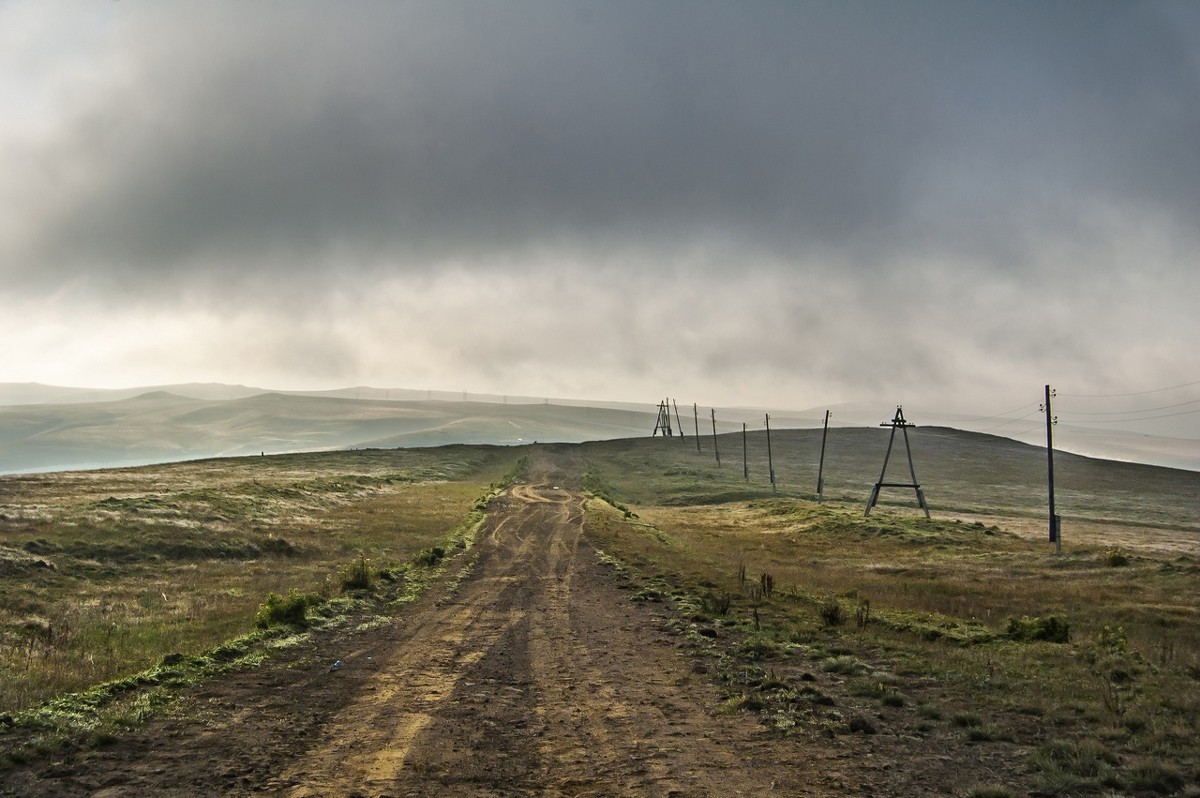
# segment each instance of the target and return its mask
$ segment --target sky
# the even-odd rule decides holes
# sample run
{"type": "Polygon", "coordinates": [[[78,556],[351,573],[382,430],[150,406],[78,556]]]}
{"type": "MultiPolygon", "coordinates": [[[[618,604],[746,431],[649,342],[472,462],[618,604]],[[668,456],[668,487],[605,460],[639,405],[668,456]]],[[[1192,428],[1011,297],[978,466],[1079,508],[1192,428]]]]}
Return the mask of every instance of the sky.
{"type": "Polygon", "coordinates": [[[1093,0],[645,1],[216,2],[3,0],[0,15],[0,381],[103,387],[214,381],[296,390],[365,385],[555,397],[799,408],[849,403],[905,406],[910,419],[953,412],[1005,419],[1034,411],[1047,382],[1067,395],[1116,397],[1101,413],[1178,404],[1174,417],[1200,435],[1200,312],[1200,3],[1093,0]]]}

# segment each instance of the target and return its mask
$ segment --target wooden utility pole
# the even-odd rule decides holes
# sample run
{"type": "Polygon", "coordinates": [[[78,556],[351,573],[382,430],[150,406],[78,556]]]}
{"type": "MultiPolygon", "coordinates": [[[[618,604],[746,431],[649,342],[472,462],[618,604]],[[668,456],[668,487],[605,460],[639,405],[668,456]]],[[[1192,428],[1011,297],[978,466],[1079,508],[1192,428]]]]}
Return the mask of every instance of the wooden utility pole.
{"type": "Polygon", "coordinates": [[[715,418],[715,409],[710,409],[712,424],[714,448],[714,452],[717,466],[720,468],[721,464],[717,438],[717,432],[715,418]]]}
{"type": "Polygon", "coordinates": [[[776,492],[776,479],[773,464],[769,420],[769,414],[765,414],[765,419],[767,443],[769,470],[769,476],[773,492],[776,492]]]}
{"type": "MultiPolygon", "coordinates": [[[[679,431],[679,436],[682,444],[686,441],[685,435],[678,411],[677,404],[674,399],[670,399],[671,404],[674,408],[675,413],[676,425],[679,431]]],[[[669,419],[669,410],[668,412],[668,421],[669,419]]]]}
{"type": "Polygon", "coordinates": [[[701,451],[700,439],[698,425],[698,406],[695,402],[693,406],[694,414],[695,435],[697,452],[700,453],[701,451]]]}
{"type": "Polygon", "coordinates": [[[819,463],[819,467],[817,485],[817,490],[818,502],[823,501],[823,464],[825,455],[827,434],[830,415],[830,411],[827,409],[824,419],[824,423],[822,440],[819,463]]]}
{"type": "Polygon", "coordinates": [[[1055,543],[1055,554],[1061,554],[1061,527],[1060,520],[1056,513],[1054,489],[1053,450],[1053,440],[1052,429],[1057,420],[1053,417],[1051,399],[1056,393],[1048,383],[1045,387],[1045,398],[1042,410],[1045,414],[1046,420],[1048,483],[1049,515],[1049,541],[1055,543]]]}
{"type": "Polygon", "coordinates": [[[880,426],[893,428],[892,430],[879,481],[874,486],[864,515],[868,515],[877,502],[880,489],[884,487],[908,487],[914,489],[920,506],[924,511],[927,518],[931,518],[924,495],[916,478],[911,452],[911,448],[907,434],[907,429],[915,425],[910,424],[904,419],[901,406],[897,406],[896,414],[890,422],[882,422],[880,426]],[[904,437],[910,473],[912,479],[911,483],[888,483],[883,481],[885,476],[892,446],[897,428],[901,429],[904,437]]]}
{"type": "Polygon", "coordinates": [[[745,422],[743,422],[743,466],[744,478],[747,482],[749,478],[748,459],[747,454],[748,450],[747,443],[747,426],[745,422]]]}

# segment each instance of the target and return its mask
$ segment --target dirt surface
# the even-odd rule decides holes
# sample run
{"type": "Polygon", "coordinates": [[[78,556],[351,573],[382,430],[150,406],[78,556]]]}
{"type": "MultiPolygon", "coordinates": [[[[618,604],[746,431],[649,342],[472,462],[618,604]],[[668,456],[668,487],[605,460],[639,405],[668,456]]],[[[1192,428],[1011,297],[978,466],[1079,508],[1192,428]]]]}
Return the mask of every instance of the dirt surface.
{"type": "Polygon", "coordinates": [[[63,753],[51,761],[0,776],[0,795],[71,797],[234,795],[324,796],[525,795],[566,796],[761,796],[835,794],[818,787],[830,774],[813,763],[836,755],[772,734],[751,714],[713,714],[720,701],[716,686],[660,622],[670,611],[666,605],[638,605],[618,586],[619,574],[601,560],[583,536],[583,496],[576,490],[580,465],[544,452],[530,458],[530,479],[493,503],[487,526],[474,546],[455,560],[441,582],[387,626],[317,636],[310,645],[279,654],[259,669],[234,673],[186,692],[175,718],[156,720],[100,749],[63,753]]]}
{"type": "Polygon", "coordinates": [[[782,793],[804,765],[804,752],[771,736],[749,716],[713,716],[716,692],[654,620],[667,608],[638,606],[616,585],[616,575],[582,539],[582,498],[549,459],[532,462],[533,478],[496,501],[480,541],[453,564],[445,580],[388,626],[359,632],[342,631],[254,670],[230,675],[187,694],[187,719],[158,720],[102,749],[63,755],[62,760],[0,776],[0,793],[27,796],[196,796],[200,794],[308,796],[752,796],[782,793]]]}

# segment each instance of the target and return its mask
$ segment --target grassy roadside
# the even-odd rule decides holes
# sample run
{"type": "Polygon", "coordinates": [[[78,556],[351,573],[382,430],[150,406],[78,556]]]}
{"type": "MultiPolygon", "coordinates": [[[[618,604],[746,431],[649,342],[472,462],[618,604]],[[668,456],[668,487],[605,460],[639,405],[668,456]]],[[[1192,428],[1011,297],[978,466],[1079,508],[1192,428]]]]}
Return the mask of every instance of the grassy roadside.
{"type": "MultiPolygon", "coordinates": [[[[93,745],[157,712],[172,701],[178,689],[232,669],[258,665],[275,650],[304,642],[310,635],[351,622],[381,622],[424,591],[453,555],[468,548],[485,518],[488,502],[521,473],[523,460],[513,466],[513,453],[474,448],[455,452],[451,461],[424,452],[416,457],[441,470],[439,481],[416,481],[421,464],[403,479],[390,470],[388,478],[365,484],[372,474],[329,475],[327,463],[283,462],[284,479],[307,484],[309,488],[284,488],[296,503],[278,502],[224,522],[231,531],[202,538],[210,547],[228,546],[244,527],[285,518],[299,530],[287,538],[296,549],[281,563],[269,554],[235,562],[252,576],[274,570],[266,580],[249,579],[238,584],[246,600],[229,605],[195,601],[196,597],[230,592],[229,575],[239,569],[220,558],[198,559],[183,555],[173,562],[114,536],[124,550],[134,549],[128,560],[106,566],[115,573],[106,576],[57,558],[47,576],[73,580],[75,591],[126,591],[125,615],[107,623],[157,628],[158,632],[123,637],[138,644],[106,650],[123,674],[86,681],[88,674],[78,674],[77,687],[60,689],[71,652],[48,647],[38,655],[4,663],[11,671],[22,666],[26,691],[35,683],[48,697],[0,711],[0,765],[23,762],[67,741],[93,745]],[[146,614],[143,602],[128,601],[128,588],[145,592],[148,572],[170,582],[162,570],[191,573],[192,604],[183,620],[168,612],[146,614]],[[311,471],[314,467],[339,487],[314,497],[311,471]],[[162,630],[185,624],[192,634],[181,641],[162,630]],[[204,623],[204,610],[219,616],[204,623]]],[[[172,505],[177,518],[194,518],[196,510],[164,487],[160,470],[157,505],[172,505]]],[[[57,593],[45,581],[30,579],[24,602],[49,601],[57,593]]],[[[95,642],[76,634],[77,656],[96,656],[95,642]]],[[[380,452],[372,465],[394,467],[396,460],[380,452]]],[[[173,539],[166,530],[154,530],[140,540],[173,539]]],[[[232,461],[218,465],[218,474],[245,464],[232,461]]],[[[39,546],[71,548],[42,538],[39,546]]],[[[66,526],[72,539],[78,539],[80,526],[66,526]]],[[[231,504],[246,495],[228,489],[231,504]]],[[[106,490],[113,487],[99,475],[91,475],[106,490]]],[[[182,490],[194,490],[188,476],[182,490]]],[[[87,538],[92,547],[102,535],[87,538]]]]}
{"type": "MultiPolygon", "coordinates": [[[[669,463],[632,470],[621,452],[616,468],[603,455],[595,457],[589,475],[588,533],[597,546],[642,580],[634,600],[673,602],[678,614],[677,633],[691,642],[726,686],[727,711],[751,711],[780,733],[820,738],[861,733],[885,735],[931,755],[991,757],[1014,765],[994,794],[1174,794],[1200,782],[1200,625],[1192,598],[1200,560],[1172,545],[1152,546],[1152,536],[1173,534],[1126,518],[1114,527],[1122,539],[1135,527],[1141,547],[1131,551],[1098,538],[1055,559],[1039,540],[1011,531],[1004,516],[992,513],[929,520],[909,510],[886,508],[865,519],[860,505],[773,496],[723,501],[727,486],[695,480],[686,488],[678,484],[680,467],[669,463]],[[720,494],[717,503],[695,499],[708,489],[720,494]],[[679,505],[675,498],[686,490],[694,499],[679,505]]],[[[973,496],[958,496],[956,504],[971,510],[973,496]]]]}

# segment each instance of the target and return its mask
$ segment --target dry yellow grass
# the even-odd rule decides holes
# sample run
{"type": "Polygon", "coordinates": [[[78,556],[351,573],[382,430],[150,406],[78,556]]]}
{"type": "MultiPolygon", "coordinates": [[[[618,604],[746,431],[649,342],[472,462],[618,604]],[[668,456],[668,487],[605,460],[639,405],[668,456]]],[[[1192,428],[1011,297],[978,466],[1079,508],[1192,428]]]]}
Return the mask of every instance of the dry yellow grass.
{"type": "Polygon", "coordinates": [[[0,567],[7,583],[0,599],[0,712],[14,712],[55,695],[133,673],[151,665],[170,652],[194,653],[247,631],[265,594],[291,591],[337,593],[337,571],[360,554],[378,565],[402,563],[446,534],[466,517],[482,490],[509,469],[516,458],[512,451],[456,447],[444,450],[372,451],[204,461],[131,469],[0,478],[0,567]]]}

